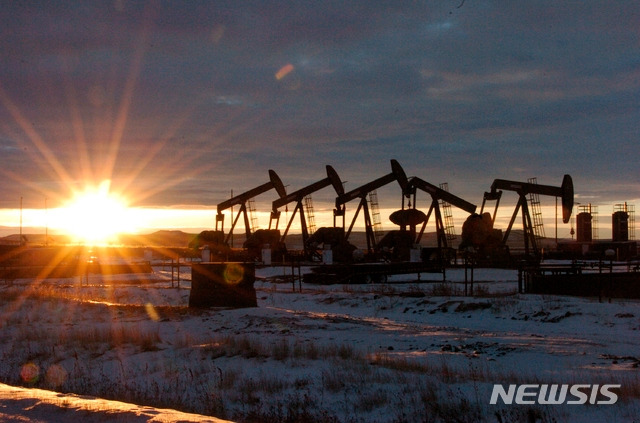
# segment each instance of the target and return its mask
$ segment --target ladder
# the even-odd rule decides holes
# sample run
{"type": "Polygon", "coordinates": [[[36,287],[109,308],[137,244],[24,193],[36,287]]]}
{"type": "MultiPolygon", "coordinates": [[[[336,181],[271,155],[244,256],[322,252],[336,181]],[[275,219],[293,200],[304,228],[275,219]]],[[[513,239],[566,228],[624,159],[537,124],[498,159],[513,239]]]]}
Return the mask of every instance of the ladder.
{"type": "Polygon", "coordinates": [[[598,213],[597,206],[593,206],[589,203],[589,207],[592,218],[592,239],[595,240],[599,239],[598,213]]]}
{"type": "Polygon", "coordinates": [[[308,195],[304,197],[304,206],[306,211],[307,219],[307,228],[309,235],[313,234],[316,229],[314,211],[312,197],[308,195]]]}
{"type": "MultiPolygon", "coordinates": [[[[545,237],[541,208],[540,201],[538,193],[529,193],[529,205],[530,203],[533,230],[536,240],[540,240],[545,237]]],[[[529,178],[527,183],[533,184],[537,184],[537,178],[529,178]]]]}
{"type": "Polygon", "coordinates": [[[250,220],[250,231],[253,232],[257,229],[257,218],[256,213],[255,202],[253,198],[252,198],[248,200],[248,205],[250,220]]]}
{"type": "Polygon", "coordinates": [[[377,190],[372,190],[374,191],[369,192],[369,207],[371,215],[373,231],[376,245],[382,239],[383,233],[379,210],[379,207],[377,195],[377,190]]]}
{"type": "Polygon", "coordinates": [[[620,204],[614,204],[614,212],[618,212],[622,211],[627,213],[627,226],[628,240],[635,240],[635,205],[630,205],[626,203],[620,204]]]}
{"type": "MultiPolygon", "coordinates": [[[[439,201],[439,205],[442,211],[444,222],[444,229],[446,237],[448,243],[456,239],[456,236],[452,212],[451,204],[441,199],[439,201]]],[[[448,183],[439,183],[439,188],[447,192],[449,191],[448,187],[448,183]]]]}
{"type": "Polygon", "coordinates": [[[634,240],[636,239],[635,234],[635,206],[633,205],[627,205],[627,210],[629,215],[628,222],[629,238],[630,240],[634,240]]]}

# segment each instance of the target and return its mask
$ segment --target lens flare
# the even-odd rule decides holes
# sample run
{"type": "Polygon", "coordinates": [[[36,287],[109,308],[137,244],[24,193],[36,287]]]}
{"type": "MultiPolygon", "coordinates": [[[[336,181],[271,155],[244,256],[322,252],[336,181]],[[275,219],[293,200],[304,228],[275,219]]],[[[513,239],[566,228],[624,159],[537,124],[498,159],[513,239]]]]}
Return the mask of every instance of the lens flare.
{"type": "Polygon", "coordinates": [[[39,380],[40,372],[39,367],[35,364],[30,362],[22,366],[20,372],[20,376],[23,382],[31,384],[35,384],[39,380]]]}
{"type": "Polygon", "coordinates": [[[231,263],[226,266],[224,273],[224,279],[227,284],[231,285],[235,285],[239,284],[242,280],[244,276],[244,268],[240,265],[235,263],[231,263]]]}
{"type": "Polygon", "coordinates": [[[47,370],[45,376],[45,380],[47,384],[56,388],[60,387],[66,382],[68,375],[67,371],[61,366],[56,364],[52,364],[47,370]]]}
{"type": "Polygon", "coordinates": [[[145,309],[149,318],[154,321],[158,321],[160,320],[160,316],[151,303],[146,303],[145,305],[145,309]]]}
{"type": "Polygon", "coordinates": [[[292,64],[288,64],[284,66],[275,74],[275,76],[277,80],[281,80],[294,70],[294,66],[292,64]]]}

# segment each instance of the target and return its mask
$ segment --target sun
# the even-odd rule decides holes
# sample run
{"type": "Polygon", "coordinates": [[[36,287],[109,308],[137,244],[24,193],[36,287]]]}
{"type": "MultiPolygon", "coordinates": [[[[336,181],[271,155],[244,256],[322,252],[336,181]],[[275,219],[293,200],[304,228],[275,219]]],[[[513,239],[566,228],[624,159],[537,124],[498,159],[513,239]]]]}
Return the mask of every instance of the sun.
{"type": "Polygon", "coordinates": [[[126,200],[122,197],[110,191],[110,181],[106,180],[96,187],[87,187],[84,191],[76,193],[72,199],[60,209],[59,228],[72,237],[74,241],[94,245],[105,244],[116,241],[119,234],[127,232],[135,232],[136,226],[126,200]]]}

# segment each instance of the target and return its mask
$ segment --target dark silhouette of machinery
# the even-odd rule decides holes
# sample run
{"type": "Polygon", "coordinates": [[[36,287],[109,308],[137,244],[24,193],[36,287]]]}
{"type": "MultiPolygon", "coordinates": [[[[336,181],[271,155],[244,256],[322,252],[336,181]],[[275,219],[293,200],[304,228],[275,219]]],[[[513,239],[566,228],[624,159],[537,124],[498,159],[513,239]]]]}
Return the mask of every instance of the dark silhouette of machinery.
{"type": "Polygon", "coordinates": [[[334,213],[334,227],[337,226],[335,221],[336,217],[342,217],[343,220],[342,225],[344,227],[344,220],[346,208],[346,203],[359,198],[359,204],[348,230],[345,232],[345,239],[347,242],[361,210],[363,211],[365,227],[366,239],[368,251],[374,251],[377,245],[373,221],[368,204],[368,195],[378,189],[392,182],[396,181],[400,185],[403,196],[408,196],[407,191],[409,185],[407,177],[403,169],[397,161],[393,159],[391,161],[391,172],[388,174],[343,194],[339,195],[336,199],[334,213]]]}
{"type": "Polygon", "coordinates": [[[228,245],[237,223],[241,216],[243,216],[246,237],[244,247],[250,250],[250,256],[254,258],[260,256],[260,250],[268,244],[272,250],[281,250],[279,230],[257,230],[254,234],[252,231],[247,205],[250,200],[259,195],[274,189],[281,198],[286,196],[286,190],[281,180],[273,170],[269,170],[269,181],[241,194],[222,202],[217,205],[216,226],[216,231],[220,231],[224,234],[224,221],[225,217],[223,211],[239,204],[240,209],[234,220],[230,229],[224,240],[224,244],[228,245]]]}
{"type": "Polygon", "coordinates": [[[349,262],[353,260],[353,253],[358,249],[346,239],[344,227],[321,227],[316,230],[308,239],[305,247],[313,259],[319,258],[321,250],[328,249],[332,251],[332,259],[337,262],[349,262]]]}
{"type": "MultiPolygon", "coordinates": [[[[453,225],[450,205],[470,214],[463,226],[459,248],[463,253],[490,259],[510,257],[507,242],[518,214],[522,214],[524,252],[526,256],[538,258],[540,254],[540,232],[536,220],[540,219],[538,195],[561,197],[563,222],[568,223],[572,213],[574,198],[573,182],[569,175],[565,175],[560,187],[536,184],[531,180],[524,182],[495,179],[489,192],[485,192],[480,212],[476,213],[477,206],[451,193],[442,185],[438,187],[418,177],[408,178],[399,163],[391,159],[391,172],[346,193],[340,178],[331,166],[326,166],[326,177],[288,194],[281,180],[273,170],[269,170],[269,181],[218,204],[215,230],[202,232],[193,242],[194,248],[207,246],[219,256],[231,253],[229,242],[242,215],[246,235],[244,246],[250,259],[257,259],[268,247],[276,261],[286,253],[285,240],[295,219],[299,217],[304,252],[307,258],[315,260],[322,256],[324,261],[352,262],[357,248],[348,241],[361,212],[363,216],[367,251],[378,260],[382,258],[392,261],[414,260],[414,250],[420,249],[425,262],[425,248],[419,246],[432,215],[435,222],[438,254],[443,258],[442,251],[451,250],[451,237],[453,225]],[[389,231],[382,239],[377,238],[376,229],[380,222],[374,195],[376,190],[395,181],[401,188],[402,207],[388,217],[400,230],[389,231]],[[333,227],[323,227],[315,231],[308,201],[312,194],[331,185],[336,193],[333,227]],[[253,230],[249,213],[252,199],[274,188],[278,196],[272,201],[269,229],[253,230]],[[494,228],[497,212],[503,191],[512,191],[518,194],[518,201],[507,228],[503,231],[494,228]],[[282,235],[278,229],[282,207],[292,203],[296,204],[282,235]],[[417,209],[417,191],[426,192],[431,197],[428,213],[417,209]],[[224,228],[225,210],[239,205],[238,215],[233,216],[230,230],[225,234],[224,228]],[[358,198],[359,202],[349,226],[345,229],[346,204],[358,198]],[[484,210],[488,201],[495,201],[494,215],[484,210]],[[341,225],[336,221],[341,217],[341,225]]],[[[623,239],[629,214],[624,210],[614,215],[614,226],[618,224],[623,239]]]]}
{"type": "Polygon", "coordinates": [[[310,230],[305,213],[303,201],[310,195],[330,185],[332,185],[338,196],[342,195],[344,191],[343,185],[336,171],[328,164],[326,168],[327,177],[300,189],[294,192],[292,192],[273,201],[272,206],[271,219],[269,227],[271,228],[273,222],[275,219],[275,229],[278,228],[279,221],[281,214],[280,208],[294,202],[296,203],[293,213],[280,240],[283,244],[297,213],[300,219],[300,222],[304,253],[308,254],[310,230]]]}
{"type": "Polygon", "coordinates": [[[506,263],[509,261],[510,255],[509,249],[503,241],[503,234],[502,230],[494,228],[494,221],[490,213],[485,212],[481,214],[474,213],[467,218],[463,224],[462,228],[461,241],[458,247],[465,257],[479,259],[483,262],[506,263]]]}
{"type": "Polygon", "coordinates": [[[189,244],[189,248],[196,250],[206,248],[209,252],[209,258],[204,261],[217,261],[228,260],[231,253],[231,249],[225,241],[225,237],[223,232],[218,230],[205,230],[198,234],[189,244]]]}
{"type": "Polygon", "coordinates": [[[614,204],[611,219],[611,239],[600,239],[599,232],[599,218],[598,207],[589,203],[579,205],[575,221],[576,225],[575,231],[576,239],[569,242],[558,242],[558,249],[564,257],[575,259],[582,258],[604,258],[606,250],[612,250],[616,252],[616,259],[623,260],[637,257],[637,243],[635,239],[635,206],[625,203],[614,204]]]}
{"type": "Polygon", "coordinates": [[[525,256],[539,257],[539,247],[537,243],[533,224],[527,201],[527,195],[532,194],[560,197],[562,202],[562,218],[564,223],[568,223],[571,217],[574,201],[574,194],[573,183],[570,175],[564,175],[562,185],[558,187],[525,182],[521,182],[499,179],[494,180],[490,192],[485,192],[480,215],[473,215],[468,218],[463,227],[461,249],[472,247],[485,257],[494,254],[503,254],[511,231],[518,213],[522,208],[522,218],[525,256]],[[500,234],[493,228],[497,211],[503,191],[512,191],[517,193],[519,198],[509,224],[502,237],[498,244],[496,237],[500,234]],[[487,201],[496,201],[493,217],[488,213],[484,213],[484,208],[487,201]]]}
{"type": "Polygon", "coordinates": [[[379,249],[386,252],[391,251],[391,259],[407,259],[410,249],[419,244],[432,214],[435,216],[436,235],[439,249],[449,249],[449,244],[442,212],[440,207],[443,201],[470,213],[475,212],[476,206],[456,196],[441,188],[429,183],[418,177],[413,177],[409,179],[406,191],[413,200],[409,202],[409,207],[404,209],[404,196],[401,210],[394,211],[389,217],[392,222],[400,226],[400,231],[389,231],[378,245],[379,249]],[[429,210],[426,214],[416,208],[417,189],[423,191],[431,195],[431,204],[429,210]],[[420,232],[416,231],[419,224],[421,225],[420,232]]]}
{"type": "Polygon", "coordinates": [[[272,261],[282,262],[287,251],[284,243],[280,239],[280,231],[273,229],[257,229],[249,236],[243,244],[249,258],[255,260],[259,261],[263,258],[262,254],[263,250],[270,250],[270,256],[269,261],[274,260],[272,261]]]}
{"type": "Polygon", "coordinates": [[[469,202],[445,190],[427,182],[417,176],[410,179],[410,185],[413,196],[413,207],[416,208],[416,190],[421,190],[429,194],[432,200],[429,210],[423,223],[420,231],[417,235],[415,243],[420,243],[424,231],[432,213],[434,214],[435,220],[438,247],[443,248],[449,248],[448,241],[445,231],[445,227],[442,212],[439,205],[443,201],[470,214],[474,213],[477,207],[469,202]]]}

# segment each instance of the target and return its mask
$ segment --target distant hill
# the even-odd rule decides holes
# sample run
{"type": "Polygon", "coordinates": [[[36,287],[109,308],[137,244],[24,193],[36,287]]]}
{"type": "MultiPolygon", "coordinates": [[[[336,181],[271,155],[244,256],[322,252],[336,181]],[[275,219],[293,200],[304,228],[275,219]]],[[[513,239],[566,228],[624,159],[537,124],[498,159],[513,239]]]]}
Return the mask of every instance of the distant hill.
{"type": "MultiPolygon", "coordinates": [[[[119,237],[117,243],[129,246],[177,247],[187,247],[189,243],[196,235],[178,230],[161,230],[148,234],[124,234],[119,237]]],[[[31,245],[61,245],[71,243],[71,239],[65,235],[53,235],[45,236],[45,234],[34,233],[22,234],[22,242],[31,245]]],[[[0,238],[0,244],[11,245],[20,245],[20,234],[12,234],[0,238]]]]}
{"type": "MultiPolygon", "coordinates": [[[[119,236],[119,244],[130,246],[169,247],[188,247],[190,243],[197,234],[176,230],[160,230],[147,234],[127,234],[119,236]]],[[[71,243],[69,237],[64,235],[50,235],[46,239],[45,234],[33,233],[23,234],[23,241],[32,245],[58,245],[71,243]]],[[[511,233],[508,242],[509,247],[517,249],[522,248],[524,244],[524,238],[522,230],[514,229],[511,233]]],[[[284,239],[288,249],[302,249],[302,238],[300,234],[290,234],[284,239]]],[[[351,235],[350,242],[360,248],[366,247],[365,232],[354,231],[351,235]]],[[[438,245],[435,232],[428,232],[423,235],[421,244],[426,247],[438,245]]],[[[20,234],[13,234],[0,238],[0,244],[16,245],[20,244],[20,234]]],[[[235,234],[233,246],[241,247],[244,241],[244,234],[235,234]]],[[[555,239],[547,238],[542,241],[542,247],[552,249],[555,245],[555,239]]],[[[460,241],[460,234],[451,244],[456,249],[460,241]]]]}
{"type": "MultiPolygon", "coordinates": [[[[22,236],[23,243],[31,244],[44,245],[51,244],[49,245],[60,244],[66,244],[70,242],[69,236],[61,235],[49,235],[48,238],[45,234],[33,233],[24,233],[22,236]]],[[[20,234],[11,234],[11,235],[0,237],[0,244],[20,244],[20,234]]]]}
{"type": "Polygon", "coordinates": [[[122,235],[118,238],[122,244],[134,246],[170,247],[187,247],[191,241],[197,234],[184,232],[179,230],[160,230],[149,234],[122,235]]]}

